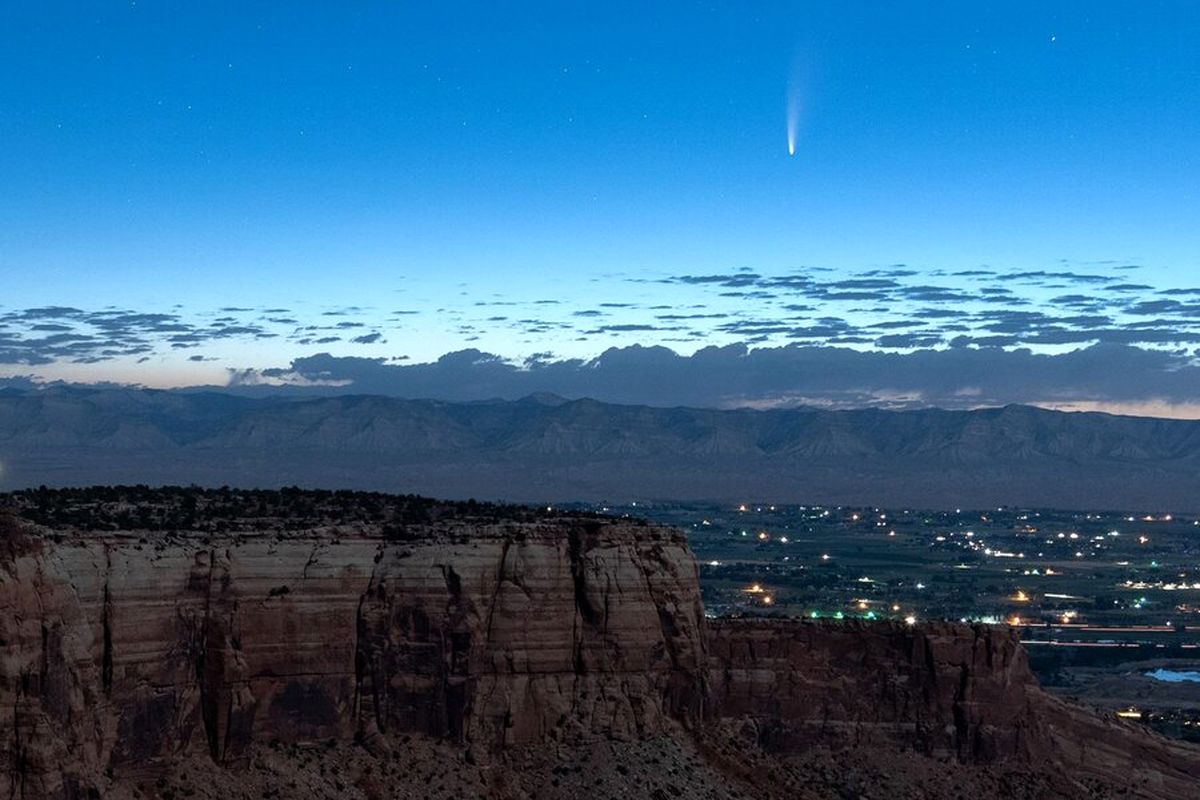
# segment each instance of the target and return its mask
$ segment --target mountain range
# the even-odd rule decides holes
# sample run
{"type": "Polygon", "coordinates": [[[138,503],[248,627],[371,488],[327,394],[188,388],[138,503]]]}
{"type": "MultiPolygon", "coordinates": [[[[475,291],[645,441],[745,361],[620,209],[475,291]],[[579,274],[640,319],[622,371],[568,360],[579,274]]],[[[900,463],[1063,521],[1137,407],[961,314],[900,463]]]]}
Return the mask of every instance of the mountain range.
{"type": "Polygon", "coordinates": [[[363,395],[304,398],[58,386],[42,390],[0,390],[0,490],[31,486],[130,483],[224,485],[267,488],[291,485],[415,492],[438,496],[535,502],[656,500],[785,502],[865,505],[981,508],[1002,505],[1118,510],[1200,510],[1200,422],[1053,411],[1018,405],[974,410],[726,410],[620,405],[541,394],[519,400],[460,403],[363,395]]]}

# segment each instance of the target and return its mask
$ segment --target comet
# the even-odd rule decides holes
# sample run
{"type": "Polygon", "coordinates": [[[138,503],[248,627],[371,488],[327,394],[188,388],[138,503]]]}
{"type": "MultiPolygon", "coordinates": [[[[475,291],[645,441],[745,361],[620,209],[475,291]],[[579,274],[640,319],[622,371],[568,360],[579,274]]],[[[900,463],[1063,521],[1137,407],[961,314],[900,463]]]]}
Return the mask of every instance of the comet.
{"type": "Polygon", "coordinates": [[[794,156],[796,151],[796,143],[800,114],[800,103],[799,94],[794,84],[789,86],[786,109],[787,147],[789,156],[794,156]]]}
{"type": "Polygon", "coordinates": [[[794,156],[796,152],[801,113],[801,88],[804,83],[802,77],[803,71],[799,55],[793,61],[787,82],[785,110],[788,156],[794,156]]]}

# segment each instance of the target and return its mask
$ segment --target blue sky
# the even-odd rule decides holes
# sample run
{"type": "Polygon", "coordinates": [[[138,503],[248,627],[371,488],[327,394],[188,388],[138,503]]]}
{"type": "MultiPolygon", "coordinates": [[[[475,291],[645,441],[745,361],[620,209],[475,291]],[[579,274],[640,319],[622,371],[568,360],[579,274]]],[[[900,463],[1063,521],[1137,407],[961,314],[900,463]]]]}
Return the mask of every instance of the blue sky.
{"type": "MultiPolygon", "coordinates": [[[[926,321],[929,303],[979,315],[997,307],[981,289],[1007,286],[1023,307],[1054,317],[1081,317],[1056,300],[1087,288],[1098,332],[1155,321],[1129,308],[1200,284],[1200,7],[1193,3],[545,3],[206,4],[143,3],[5,3],[0,11],[0,245],[0,374],[171,384],[221,381],[227,369],[269,369],[315,353],[422,361],[469,346],[515,359],[538,353],[588,358],[614,346],[665,344],[686,355],[704,344],[823,345],[908,352],[913,341],[944,349],[954,337],[885,340],[863,334],[863,326],[926,321]],[[931,302],[890,292],[871,300],[837,300],[808,289],[798,301],[778,279],[803,274],[821,285],[867,279],[890,268],[905,287],[937,286],[956,294],[931,302]],[[750,293],[691,278],[739,272],[761,276],[750,293]],[[1108,283],[1049,277],[996,283],[997,275],[1037,273],[1106,276],[1108,283]],[[852,334],[797,337],[823,319],[842,319],[852,334]],[[789,94],[800,110],[795,156],[785,146],[789,94]],[[691,307],[687,324],[666,325],[657,306],[691,307]],[[746,334],[764,320],[785,333],[746,334]],[[56,316],[26,312],[52,306],[73,309],[56,316]]],[[[1052,345],[1041,330],[991,345],[1057,353],[1106,339],[1058,336],[1052,345]]],[[[996,335],[994,318],[959,319],[973,338],[996,335]]],[[[1161,333],[1135,345],[1195,352],[1192,340],[1166,341],[1161,333]]],[[[1192,331],[1189,306],[1154,328],[1192,331]]],[[[1084,321],[1039,323],[1086,330],[1084,321]]]]}

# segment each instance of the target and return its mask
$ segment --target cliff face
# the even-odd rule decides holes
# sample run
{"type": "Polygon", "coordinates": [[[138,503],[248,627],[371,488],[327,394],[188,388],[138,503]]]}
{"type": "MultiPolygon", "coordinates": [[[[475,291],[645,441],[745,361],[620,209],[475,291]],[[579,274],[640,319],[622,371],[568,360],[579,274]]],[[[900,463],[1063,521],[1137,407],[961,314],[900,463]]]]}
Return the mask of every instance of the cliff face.
{"type": "Polygon", "coordinates": [[[709,622],[711,702],[718,717],[742,719],[756,743],[768,752],[787,757],[815,747],[839,749],[895,748],[962,763],[1019,765],[1028,770],[1092,781],[1099,786],[1128,788],[1136,797],[1195,797],[1200,776],[1200,752],[1193,746],[1168,741],[1130,725],[1100,717],[1046,694],[1033,677],[1015,631],[1004,627],[933,623],[912,627],[899,623],[885,623],[728,620],[709,622]]]}
{"type": "Polygon", "coordinates": [[[589,519],[470,527],[448,525],[399,542],[347,531],[286,535],[177,536],[146,543],[131,535],[92,535],[59,544],[32,537],[0,567],[0,797],[70,797],[83,795],[107,768],[140,770],[166,758],[207,753],[217,763],[236,764],[252,743],[359,739],[369,747],[380,734],[414,732],[445,736],[492,751],[518,743],[592,735],[621,740],[662,731],[668,720],[692,720],[701,710],[706,657],[696,569],[681,533],[589,519]]]}
{"type": "Polygon", "coordinates": [[[710,622],[711,660],[710,679],[714,704],[722,716],[746,716],[756,720],[760,743],[775,751],[795,751],[818,743],[836,747],[900,742],[923,753],[974,762],[1036,758],[1037,732],[1030,730],[1030,696],[1040,695],[1014,631],[1005,628],[933,623],[914,628],[901,624],[822,623],[731,621],[710,622]]]}
{"type": "MultiPolygon", "coordinates": [[[[617,796],[630,791],[628,760],[655,742],[669,744],[641,762],[643,789],[658,780],[670,796],[693,776],[698,787],[728,778],[726,797],[753,787],[763,797],[843,796],[852,780],[866,793],[905,797],[947,797],[969,784],[978,796],[1100,797],[1080,779],[1151,798],[1188,797],[1200,777],[1200,753],[1124,724],[1103,720],[1048,696],[1035,684],[1015,635],[1003,628],[935,623],[918,626],[773,620],[704,620],[695,563],[682,532],[614,520],[529,515],[508,521],[454,518],[418,525],[353,524],[237,533],[64,533],[29,525],[0,531],[0,798],[138,797],[184,764],[192,782],[182,796],[223,797],[246,781],[238,796],[278,796],[280,782],[304,768],[314,791],[293,796],[424,797],[420,758],[396,768],[397,747],[445,747],[435,761],[459,775],[476,775],[490,797],[575,796],[607,780],[617,796]],[[589,783],[567,789],[561,758],[600,743],[609,750],[610,773],[588,754],[589,783]],[[952,788],[881,783],[900,773],[942,776],[952,788]],[[531,752],[543,760],[515,791],[512,760],[531,752]],[[993,781],[992,767],[1036,781],[1018,794],[993,781]],[[833,771],[811,760],[821,752],[852,755],[833,771]],[[357,763],[356,795],[335,775],[357,763]],[[259,774],[267,760],[278,773],[259,774]],[[821,779],[830,792],[812,794],[821,779]]],[[[100,526],[114,526],[126,503],[116,500],[100,526]]]]}

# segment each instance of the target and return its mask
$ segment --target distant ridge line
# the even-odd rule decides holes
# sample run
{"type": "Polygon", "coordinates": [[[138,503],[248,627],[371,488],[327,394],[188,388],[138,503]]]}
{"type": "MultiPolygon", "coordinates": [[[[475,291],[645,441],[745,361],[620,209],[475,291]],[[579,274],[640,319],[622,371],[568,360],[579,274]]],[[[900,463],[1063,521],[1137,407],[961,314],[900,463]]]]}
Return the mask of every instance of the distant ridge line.
{"type": "Polygon", "coordinates": [[[370,394],[315,397],[249,398],[228,393],[106,388],[53,387],[45,390],[0,392],[0,489],[102,483],[231,485],[270,488],[292,484],[536,502],[639,497],[670,500],[746,499],[951,507],[1019,506],[1190,510],[1200,508],[1200,421],[1120,416],[1091,411],[1063,412],[1016,404],[975,410],[722,409],[625,405],[539,393],[517,400],[459,402],[403,399],[370,394]]]}

